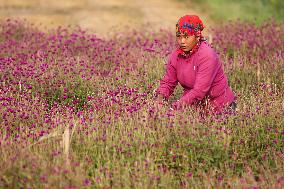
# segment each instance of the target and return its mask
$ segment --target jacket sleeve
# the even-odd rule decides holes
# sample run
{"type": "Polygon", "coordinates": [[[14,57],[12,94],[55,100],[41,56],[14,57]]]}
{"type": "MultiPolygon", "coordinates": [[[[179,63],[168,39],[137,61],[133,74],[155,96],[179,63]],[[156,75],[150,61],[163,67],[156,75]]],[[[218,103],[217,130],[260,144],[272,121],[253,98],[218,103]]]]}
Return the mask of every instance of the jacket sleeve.
{"type": "Polygon", "coordinates": [[[213,81],[221,65],[217,59],[217,55],[213,54],[208,55],[205,54],[200,56],[198,65],[194,87],[179,100],[181,104],[187,104],[189,105],[194,103],[194,102],[202,100],[211,88],[213,81]]]}
{"type": "Polygon", "coordinates": [[[178,83],[177,77],[176,68],[173,64],[172,60],[172,56],[171,55],[167,62],[166,67],[166,72],[163,78],[161,79],[159,89],[158,87],[157,92],[158,94],[162,94],[167,100],[173,92],[178,83]]]}

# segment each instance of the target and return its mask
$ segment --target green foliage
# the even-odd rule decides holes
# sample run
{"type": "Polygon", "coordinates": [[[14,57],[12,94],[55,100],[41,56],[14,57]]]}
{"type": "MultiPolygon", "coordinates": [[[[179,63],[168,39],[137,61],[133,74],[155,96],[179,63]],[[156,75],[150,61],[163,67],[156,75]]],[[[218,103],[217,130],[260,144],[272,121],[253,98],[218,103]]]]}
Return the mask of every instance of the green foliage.
{"type": "Polygon", "coordinates": [[[179,0],[186,3],[190,6],[195,6],[197,8],[201,8],[201,10],[208,14],[210,18],[217,22],[224,21],[239,19],[246,20],[261,22],[268,18],[273,17],[279,20],[283,20],[284,16],[283,8],[284,10],[284,4],[282,0],[200,0],[202,1],[197,0],[193,0],[193,5],[189,1],[179,0]]]}
{"type": "Polygon", "coordinates": [[[32,91],[33,93],[42,95],[48,104],[50,109],[54,104],[66,105],[74,107],[77,110],[81,110],[86,106],[88,99],[88,97],[95,94],[96,90],[93,90],[93,86],[94,84],[89,83],[85,81],[82,78],[78,77],[70,81],[65,81],[65,84],[61,86],[57,84],[63,80],[50,81],[46,82],[46,85],[39,85],[36,83],[31,83],[32,87],[33,85],[32,91]]]}

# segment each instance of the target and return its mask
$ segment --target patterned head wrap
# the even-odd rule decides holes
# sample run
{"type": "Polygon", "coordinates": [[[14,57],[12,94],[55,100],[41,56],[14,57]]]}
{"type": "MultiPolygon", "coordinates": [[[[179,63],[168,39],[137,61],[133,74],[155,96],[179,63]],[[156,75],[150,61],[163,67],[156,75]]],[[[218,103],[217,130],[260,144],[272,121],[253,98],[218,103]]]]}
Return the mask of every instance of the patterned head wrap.
{"type": "Polygon", "coordinates": [[[184,35],[193,36],[193,35],[199,38],[199,40],[198,42],[189,53],[187,53],[183,52],[183,50],[179,48],[177,50],[178,54],[184,57],[186,57],[190,56],[197,51],[202,41],[206,41],[206,39],[202,36],[201,32],[204,28],[204,26],[202,22],[198,16],[194,15],[185,15],[179,19],[176,25],[176,35],[178,36],[182,34],[184,35]]]}
{"type": "Polygon", "coordinates": [[[203,24],[199,17],[195,15],[186,15],[182,17],[178,20],[178,21],[176,25],[176,35],[184,34],[187,35],[194,35],[198,37],[202,37],[201,32],[204,28],[203,24]]]}

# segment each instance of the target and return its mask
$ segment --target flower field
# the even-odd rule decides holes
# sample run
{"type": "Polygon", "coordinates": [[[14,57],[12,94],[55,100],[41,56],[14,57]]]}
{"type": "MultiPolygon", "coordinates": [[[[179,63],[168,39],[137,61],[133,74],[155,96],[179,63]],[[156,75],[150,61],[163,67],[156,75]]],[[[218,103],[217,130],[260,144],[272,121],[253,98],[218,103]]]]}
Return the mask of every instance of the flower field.
{"type": "Polygon", "coordinates": [[[202,111],[193,111],[190,107],[176,111],[170,109],[170,103],[181,96],[182,90],[179,86],[168,104],[160,109],[156,108],[153,98],[155,91],[164,72],[164,67],[167,55],[176,47],[174,34],[166,30],[155,31],[147,30],[132,30],[127,33],[117,33],[107,38],[102,38],[80,28],[58,28],[43,32],[32,24],[17,20],[7,20],[0,23],[0,188],[180,188],[284,188],[284,31],[283,22],[268,20],[260,25],[241,21],[229,22],[213,30],[213,38],[212,45],[219,54],[228,77],[230,85],[236,93],[238,106],[235,115],[227,114],[203,117],[202,111]]]}

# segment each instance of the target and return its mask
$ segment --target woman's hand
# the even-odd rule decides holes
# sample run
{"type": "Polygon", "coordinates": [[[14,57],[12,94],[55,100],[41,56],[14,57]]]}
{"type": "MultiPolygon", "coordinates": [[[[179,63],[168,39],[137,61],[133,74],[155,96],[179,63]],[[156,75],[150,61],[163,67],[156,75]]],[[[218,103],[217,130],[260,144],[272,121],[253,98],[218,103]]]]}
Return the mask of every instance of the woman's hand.
{"type": "Polygon", "coordinates": [[[171,106],[171,109],[176,110],[180,110],[184,108],[186,104],[182,101],[178,100],[174,102],[173,102],[171,106]]]}
{"type": "Polygon", "coordinates": [[[159,110],[164,106],[164,102],[162,101],[155,101],[154,104],[155,109],[159,110]]]}
{"type": "Polygon", "coordinates": [[[165,97],[163,95],[159,94],[158,94],[154,101],[154,107],[155,109],[160,110],[163,106],[167,104],[166,100],[165,102],[165,97]]]}

